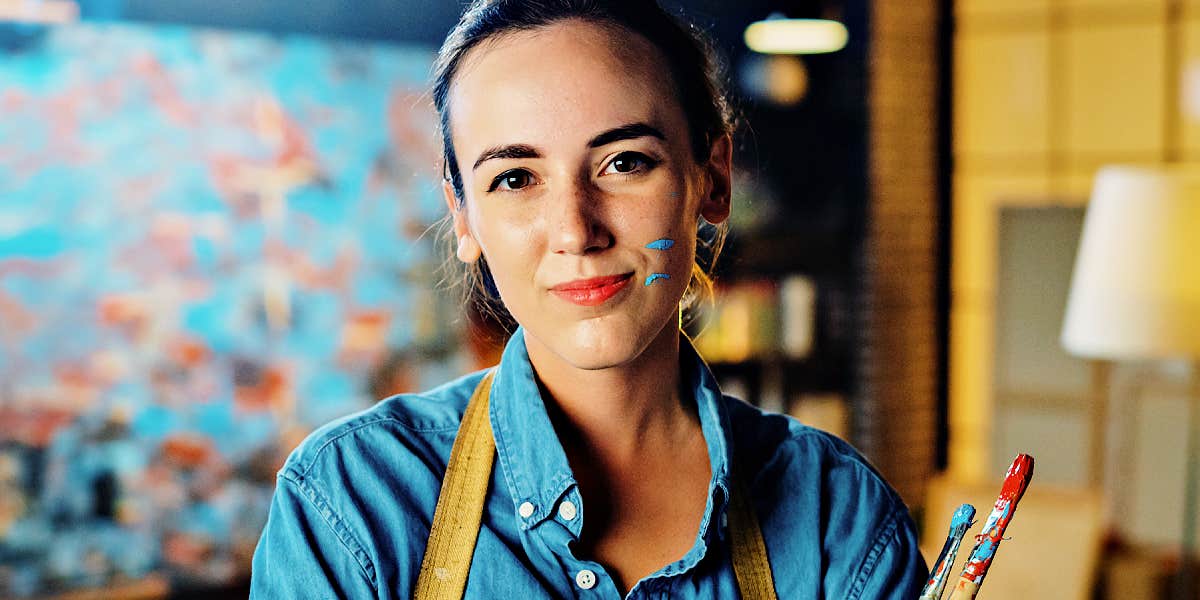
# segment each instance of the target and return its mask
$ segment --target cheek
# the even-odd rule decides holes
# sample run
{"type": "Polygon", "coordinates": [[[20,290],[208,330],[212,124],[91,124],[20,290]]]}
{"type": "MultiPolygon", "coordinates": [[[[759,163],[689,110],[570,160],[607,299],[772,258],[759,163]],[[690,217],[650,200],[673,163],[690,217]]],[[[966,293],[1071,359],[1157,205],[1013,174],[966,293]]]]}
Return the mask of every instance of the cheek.
{"type": "Polygon", "coordinates": [[[517,222],[509,216],[486,210],[476,210],[471,215],[471,230],[480,247],[491,272],[493,280],[506,303],[527,286],[522,283],[532,278],[535,270],[539,239],[532,224],[517,222]]]}
{"type": "Polygon", "coordinates": [[[488,232],[480,242],[484,256],[492,267],[493,275],[498,281],[505,280],[523,279],[524,271],[532,271],[532,240],[524,236],[512,235],[509,230],[488,232]]]}

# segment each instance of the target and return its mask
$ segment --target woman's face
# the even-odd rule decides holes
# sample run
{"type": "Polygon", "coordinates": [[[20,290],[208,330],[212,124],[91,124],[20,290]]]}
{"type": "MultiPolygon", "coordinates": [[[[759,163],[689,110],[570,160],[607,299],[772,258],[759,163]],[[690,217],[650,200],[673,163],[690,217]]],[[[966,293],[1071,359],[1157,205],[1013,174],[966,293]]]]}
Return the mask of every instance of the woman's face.
{"type": "Polygon", "coordinates": [[[728,215],[730,142],[725,136],[714,145],[711,159],[698,165],[691,151],[687,124],[662,55],[649,41],[625,30],[570,20],[532,31],[503,34],[472,49],[460,63],[449,97],[449,121],[466,200],[458,211],[449,183],[445,187],[446,201],[454,212],[460,259],[470,261],[483,253],[506,308],[525,329],[530,355],[553,356],[576,368],[595,369],[621,365],[639,356],[658,335],[675,335],[679,302],[689,280],[695,252],[697,217],[718,223],[728,215]]]}

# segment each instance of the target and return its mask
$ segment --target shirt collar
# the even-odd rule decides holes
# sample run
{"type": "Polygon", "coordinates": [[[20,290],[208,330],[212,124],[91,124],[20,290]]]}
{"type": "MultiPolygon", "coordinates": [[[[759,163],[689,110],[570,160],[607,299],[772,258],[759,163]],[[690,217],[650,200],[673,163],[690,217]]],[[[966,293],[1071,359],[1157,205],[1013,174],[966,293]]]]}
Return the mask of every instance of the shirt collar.
{"type": "Polygon", "coordinates": [[[489,412],[500,465],[512,496],[515,511],[528,502],[533,506],[533,512],[522,516],[521,528],[526,529],[553,514],[554,504],[576,481],[549,417],[525,345],[523,328],[518,328],[510,338],[503,353],[492,384],[489,412]]]}
{"type": "MultiPolygon", "coordinates": [[[[532,513],[522,516],[522,530],[534,526],[554,514],[557,504],[576,482],[561,444],[558,440],[542,397],[526,348],[523,328],[518,328],[507,343],[493,381],[490,402],[490,415],[500,466],[512,497],[514,508],[519,514],[526,501],[534,507],[532,513]]],[[[714,376],[696,352],[687,336],[681,333],[680,346],[681,378],[690,383],[709,456],[712,474],[705,514],[696,546],[679,562],[694,563],[703,555],[704,547],[711,539],[712,524],[724,513],[729,496],[730,446],[732,437],[726,407],[714,376]]],[[[678,563],[674,566],[686,568],[691,566],[678,563]]]]}

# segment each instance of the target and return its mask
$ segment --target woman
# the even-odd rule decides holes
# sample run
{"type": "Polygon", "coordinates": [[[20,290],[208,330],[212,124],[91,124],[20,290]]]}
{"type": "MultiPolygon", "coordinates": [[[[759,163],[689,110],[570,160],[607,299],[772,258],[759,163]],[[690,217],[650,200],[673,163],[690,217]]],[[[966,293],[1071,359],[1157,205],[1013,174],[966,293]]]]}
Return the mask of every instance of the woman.
{"type": "Polygon", "coordinates": [[[398,396],[318,430],[297,448],[281,470],[271,513],[254,559],[253,593],[262,598],[468,597],[473,598],[650,597],[915,598],[926,575],[907,510],[898,497],[852,449],[834,438],[723,395],[679,327],[681,302],[694,278],[698,223],[721,224],[730,211],[731,127],[706,44],[647,0],[492,0],[473,3],[440,52],[433,100],[441,116],[448,176],[443,189],[453,221],[457,258],[471,268],[477,287],[498,298],[518,325],[494,371],[467,376],[424,394],[398,396]]]}

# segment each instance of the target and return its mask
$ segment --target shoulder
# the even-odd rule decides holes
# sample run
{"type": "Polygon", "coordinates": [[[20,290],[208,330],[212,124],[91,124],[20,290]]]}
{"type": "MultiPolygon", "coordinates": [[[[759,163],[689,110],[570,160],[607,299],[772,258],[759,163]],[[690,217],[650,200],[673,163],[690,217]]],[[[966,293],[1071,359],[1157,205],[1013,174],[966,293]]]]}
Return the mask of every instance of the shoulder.
{"type": "Polygon", "coordinates": [[[889,504],[900,502],[899,498],[874,467],[849,443],[824,431],[806,425],[791,416],[766,412],[735,398],[725,397],[733,432],[735,453],[739,455],[738,462],[749,471],[752,479],[793,475],[812,482],[816,473],[830,492],[848,492],[861,487],[889,504]]]}
{"type": "Polygon", "coordinates": [[[450,453],[465,407],[483,373],[473,373],[424,393],[392,396],[368,409],[330,422],[311,433],[294,449],[280,470],[271,513],[256,555],[260,569],[266,569],[270,556],[279,556],[273,568],[300,569],[300,576],[316,580],[332,571],[339,582],[347,572],[360,571],[372,587],[413,581],[417,566],[390,557],[421,554],[450,453]]]}
{"type": "Polygon", "coordinates": [[[321,474],[327,468],[345,464],[358,458],[386,456],[390,459],[401,459],[406,455],[448,452],[472,393],[485,372],[480,371],[463,376],[426,392],[391,396],[365,410],[337,419],[314,430],[293,450],[280,470],[280,476],[295,481],[302,481],[321,474]]]}
{"type": "MultiPolygon", "coordinates": [[[[810,581],[821,580],[830,597],[863,598],[908,598],[918,591],[927,573],[916,545],[915,526],[902,499],[871,464],[849,443],[828,433],[805,425],[790,416],[767,413],[735,399],[726,399],[735,436],[735,452],[741,453],[740,465],[746,469],[764,531],[781,534],[765,536],[774,561],[776,557],[789,563],[795,573],[806,575],[810,581]]],[[[779,581],[783,588],[800,583],[779,581]]],[[[805,595],[799,588],[789,588],[796,594],[805,595]]]]}

